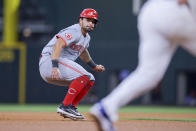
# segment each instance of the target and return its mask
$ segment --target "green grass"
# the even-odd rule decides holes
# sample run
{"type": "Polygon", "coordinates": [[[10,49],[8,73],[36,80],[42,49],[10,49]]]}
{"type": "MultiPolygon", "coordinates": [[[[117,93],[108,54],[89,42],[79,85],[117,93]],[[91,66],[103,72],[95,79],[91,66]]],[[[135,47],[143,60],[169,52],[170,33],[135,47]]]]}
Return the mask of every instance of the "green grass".
{"type": "Polygon", "coordinates": [[[182,119],[168,118],[119,118],[122,120],[152,120],[156,121],[154,120],[159,121],[177,121],[190,122],[196,122],[196,119],[182,119]]]}
{"type": "MultiPolygon", "coordinates": [[[[166,106],[128,106],[121,108],[119,112],[122,113],[196,113],[196,107],[184,107],[166,106]]],[[[17,112],[56,112],[56,107],[57,109],[58,105],[50,104],[28,104],[24,105],[12,104],[0,104],[0,112],[10,111],[17,112]]],[[[82,112],[88,112],[91,106],[92,105],[79,105],[78,108],[79,111],[82,112]]]]}
{"type": "Polygon", "coordinates": [[[122,112],[127,113],[131,112],[134,113],[196,113],[196,107],[184,107],[168,106],[128,106],[123,108],[122,109],[121,107],[120,112],[124,113],[122,112]]]}
{"type": "MultiPolygon", "coordinates": [[[[191,113],[196,114],[196,107],[185,107],[167,106],[127,106],[122,108],[121,108],[119,112],[122,113],[191,113]]],[[[12,104],[0,104],[0,112],[56,112],[56,107],[57,109],[58,105],[42,104],[28,104],[24,105],[12,104]]],[[[167,121],[177,121],[192,122],[196,122],[196,119],[184,119],[166,118],[127,118],[119,118],[122,120],[148,120],[167,121]]],[[[91,107],[91,105],[79,105],[78,108],[79,112],[88,112],[91,107]]]]}
{"type": "Polygon", "coordinates": [[[57,105],[41,104],[28,104],[24,105],[12,104],[0,104],[0,112],[55,112],[57,107],[58,107],[57,105]]]}

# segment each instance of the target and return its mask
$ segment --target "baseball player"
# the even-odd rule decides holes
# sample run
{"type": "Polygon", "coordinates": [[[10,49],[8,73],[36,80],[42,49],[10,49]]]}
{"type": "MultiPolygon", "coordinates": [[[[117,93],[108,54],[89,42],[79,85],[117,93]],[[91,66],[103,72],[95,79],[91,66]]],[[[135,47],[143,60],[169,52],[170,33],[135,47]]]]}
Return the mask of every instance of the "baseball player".
{"type": "Polygon", "coordinates": [[[59,86],[69,86],[68,92],[63,101],[57,109],[57,111],[61,116],[66,117],[73,119],[85,119],[76,109],[77,105],[81,100],[88,92],[93,85],[95,80],[94,76],[83,68],[83,67],[74,61],[79,57],[85,63],[89,65],[94,71],[101,72],[105,70],[104,66],[95,64],[92,59],[87,49],[89,47],[90,37],[88,33],[93,30],[97,26],[98,18],[98,13],[94,9],[88,8],[82,11],[79,17],[79,23],[68,27],[62,30],[52,38],[49,42],[43,49],[41,54],[41,58],[39,64],[39,68],[41,76],[47,83],[53,84],[59,86]]]}
{"type": "Polygon", "coordinates": [[[120,107],[124,106],[137,97],[146,92],[154,88],[162,78],[165,72],[176,49],[180,46],[191,53],[196,57],[196,36],[195,38],[196,30],[196,1],[194,0],[148,0],[143,6],[138,18],[138,27],[140,39],[139,54],[139,62],[137,67],[135,71],[128,76],[123,82],[121,82],[113,92],[94,105],[91,109],[90,112],[94,119],[97,121],[99,129],[105,131],[113,131],[114,129],[112,123],[119,119],[117,114],[120,107]]]}

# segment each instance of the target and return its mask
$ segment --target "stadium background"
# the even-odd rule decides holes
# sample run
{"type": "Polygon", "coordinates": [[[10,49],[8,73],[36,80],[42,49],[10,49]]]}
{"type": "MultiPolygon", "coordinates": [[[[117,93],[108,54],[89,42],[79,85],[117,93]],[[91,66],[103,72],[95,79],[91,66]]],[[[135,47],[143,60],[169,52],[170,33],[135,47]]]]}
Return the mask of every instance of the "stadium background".
{"type": "MultiPolygon", "coordinates": [[[[90,33],[92,38],[89,50],[94,60],[98,63],[102,64],[106,67],[106,71],[103,73],[99,73],[91,72],[95,75],[96,83],[94,87],[80,104],[92,104],[109,93],[118,83],[134,70],[137,65],[138,34],[137,29],[137,13],[134,11],[138,1],[134,3],[135,0],[124,0],[123,2],[118,0],[98,0],[84,0],[80,1],[76,0],[40,0],[21,0],[18,11],[19,15],[18,20],[18,36],[17,40],[12,42],[17,48],[11,48],[0,47],[0,90],[0,103],[60,103],[64,96],[67,88],[63,87],[58,87],[45,83],[40,77],[38,64],[40,53],[43,47],[59,30],[78,22],[79,13],[85,8],[93,8],[99,12],[99,24],[96,30],[90,33]],[[20,82],[23,80],[24,87],[22,93],[20,89],[20,82]],[[25,44],[25,50],[20,48],[20,44],[25,44]],[[21,80],[20,75],[25,73],[25,78],[21,80]],[[21,60],[22,58],[25,65],[21,66],[21,60]],[[21,51],[25,57],[21,55],[21,51]]],[[[196,102],[196,60],[182,49],[179,47],[166,73],[164,78],[160,83],[156,89],[139,98],[130,104],[149,104],[178,105],[190,105],[195,106],[196,102]]],[[[4,1],[11,1],[9,0],[0,0],[0,36],[1,46],[6,42],[3,38],[5,23],[4,16],[5,12],[3,4],[4,1]]],[[[90,71],[90,69],[79,60],[77,61],[90,71]]]]}

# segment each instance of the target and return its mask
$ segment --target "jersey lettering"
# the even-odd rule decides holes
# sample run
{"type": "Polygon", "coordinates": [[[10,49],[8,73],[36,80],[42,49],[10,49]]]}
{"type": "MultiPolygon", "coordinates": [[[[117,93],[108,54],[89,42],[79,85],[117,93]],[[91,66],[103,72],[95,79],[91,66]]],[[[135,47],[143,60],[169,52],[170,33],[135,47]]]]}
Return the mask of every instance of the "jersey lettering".
{"type": "Polygon", "coordinates": [[[70,46],[71,49],[74,50],[81,52],[85,49],[84,48],[82,45],[77,45],[74,43],[73,42],[70,46]]]}

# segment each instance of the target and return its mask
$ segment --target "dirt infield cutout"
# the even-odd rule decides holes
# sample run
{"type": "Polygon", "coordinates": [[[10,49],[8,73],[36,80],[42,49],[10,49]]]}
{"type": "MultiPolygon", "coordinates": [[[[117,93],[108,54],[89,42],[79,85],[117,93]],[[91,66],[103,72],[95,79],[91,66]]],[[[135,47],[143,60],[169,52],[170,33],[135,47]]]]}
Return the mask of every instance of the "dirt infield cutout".
{"type": "MultiPolygon", "coordinates": [[[[88,113],[84,113],[84,115],[87,119],[88,120],[78,121],[73,121],[69,119],[65,119],[54,112],[0,112],[0,131],[96,131],[95,123],[93,122],[88,113]]],[[[118,131],[196,131],[196,122],[194,121],[196,118],[196,114],[179,114],[175,113],[171,114],[165,113],[159,114],[161,113],[120,113],[119,116],[120,120],[114,124],[118,131]],[[186,120],[190,120],[191,121],[186,121],[186,120]],[[185,121],[182,120],[185,119],[185,121]],[[174,121],[169,121],[172,120],[174,121]],[[182,121],[177,121],[180,120],[182,121]]]]}

